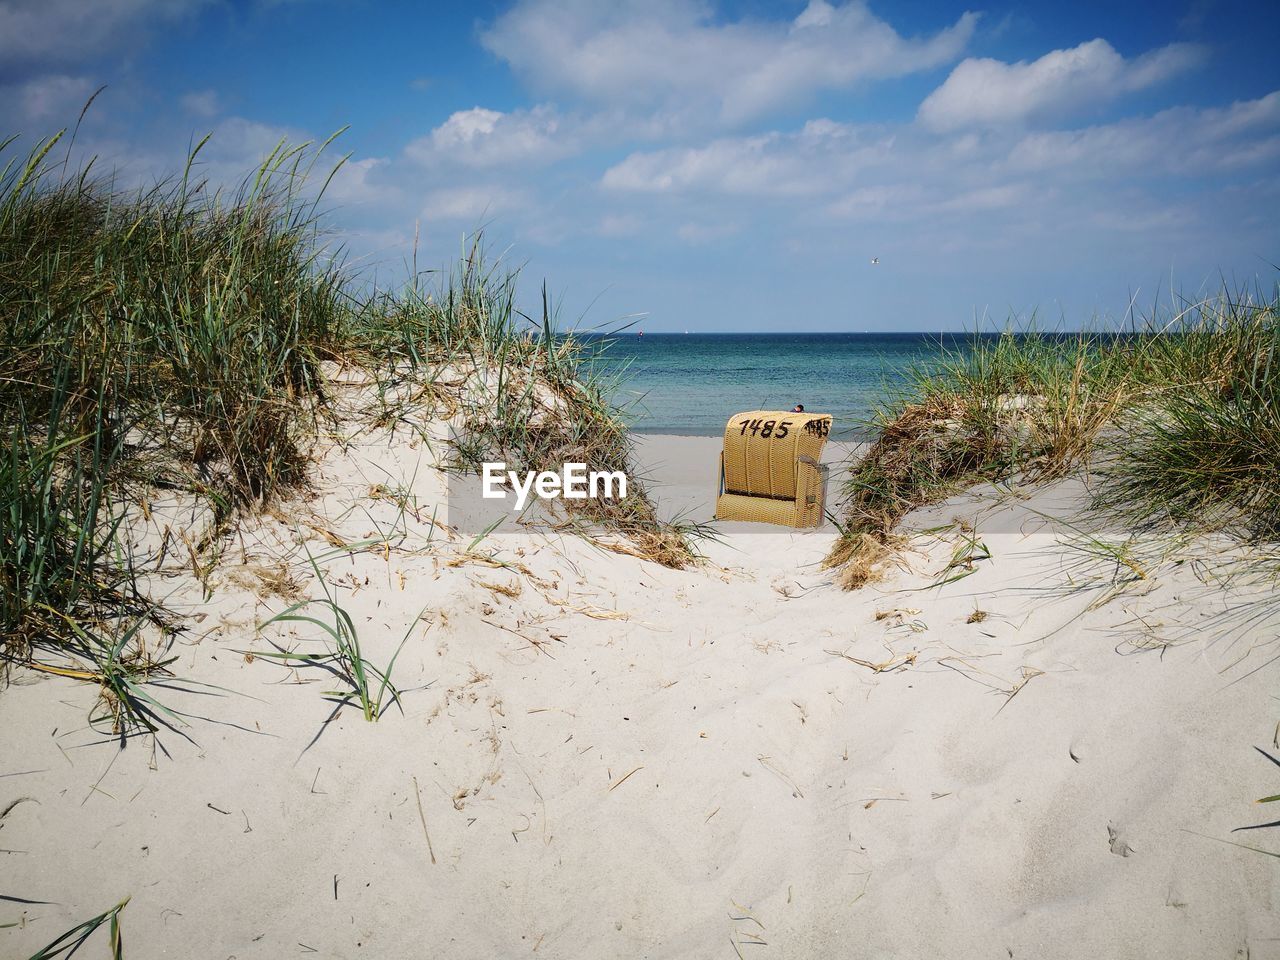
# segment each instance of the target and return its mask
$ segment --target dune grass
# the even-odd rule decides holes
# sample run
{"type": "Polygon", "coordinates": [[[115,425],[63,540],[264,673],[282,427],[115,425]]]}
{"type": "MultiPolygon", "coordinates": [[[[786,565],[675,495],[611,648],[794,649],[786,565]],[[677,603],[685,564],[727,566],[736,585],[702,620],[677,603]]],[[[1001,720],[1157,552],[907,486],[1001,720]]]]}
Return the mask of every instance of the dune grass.
{"type": "MultiPolygon", "coordinates": [[[[106,478],[120,458],[119,442],[92,424],[68,423],[66,388],[59,371],[41,399],[45,408],[34,414],[20,396],[13,401],[6,426],[7,438],[0,462],[0,542],[4,547],[3,587],[0,591],[0,629],[8,651],[25,657],[40,637],[66,634],[64,614],[108,605],[118,607],[127,597],[128,574],[111,563],[114,539],[123,517],[111,498],[106,478]]],[[[95,411],[95,419],[106,419],[102,411],[95,411]]]]}
{"type": "Polygon", "coordinates": [[[478,471],[482,462],[500,460],[519,471],[557,469],[565,462],[584,462],[587,470],[624,471],[629,475],[628,496],[620,500],[563,501],[566,525],[587,534],[601,529],[620,536],[627,551],[670,567],[683,567],[695,558],[690,545],[691,525],[660,521],[643,485],[632,468],[633,444],[624,413],[614,401],[616,382],[596,360],[609,345],[608,338],[582,338],[560,333],[556,312],[544,283],[539,311],[531,315],[516,308],[517,273],[487,261],[480,245],[474,244],[460,257],[458,266],[431,291],[413,284],[397,301],[416,344],[435,345],[425,354],[419,345],[410,352],[400,348],[407,332],[379,324],[362,332],[362,348],[381,360],[372,366],[396,375],[402,397],[406,379],[419,385],[409,393],[449,405],[454,418],[452,467],[464,471],[478,471]],[[461,389],[445,389],[443,380],[461,383],[461,389]]]}
{"type": "MultiPolygon", "coordinates": [[[[549,303],[533,321],[515,307],[516,272],[486,261],[478,240],[430,291],[415,271],[401,291],[369,290],[347,270],[340,254],[326,248],[321,202],[327,179],[314,171],[328,144],[279,145],[236,188],[216,188],[198,177],[201,142],[178,176],[143,189],[125,189],[89,164],[74,170],[61,133],[22,153],[15,139],[0,142],[0,419],[0,626],[7,660],[28,663],[37,647],[70,660],[61,667],[103,679],[121,676],[114,666],[155,662],[114,644],[121,635],[140,641],[139,618],[160,616],[140,595],[139,577],[156,559],[131,553],[124,533],[157,492],[203,505],[209,523],[189,537],[193,565],[204,566],[239,515],[259,511],[307,484],[313,446],[335,415],[325,364],[360,366],[375,383],[383,423],[462,413],[456,460],[465,467],[484,451],[500,451],[537,469],[574,450],[606,469],[628,469],[630,450],[622,421],[577,341],[555,331],[549,303]],[[492,384],[487,398],[441,388],[441,379],[492,384]],[[108,669],[89,654],[113,650],[108,669]]],[[[691,557],[681,533],[659,523],[642,491],[624,508],[590,518],[628,538],[652,559],[679,566],[691,557]]]]}
{"type": "Polygon", "coordinates": [[[86,170],[73,177],[46,160],[56,136],[19,163],[10,163],[0,181],[0,255],[4,286],[4,344],[9,358],[0,409],[22,401],[34,418],[55,398],[42,388],[56,370],[67,412],[118,443],[127,443],[136,462],[144,452],[167,453],[168,480],[208,495],[224,514],[237,505],[260,503],[302,478],[306,466],[301,449],[320,390],[316,360],[334,341],[343,300],[339,267],[323,256],[314,204],[300,195],[314,153],[282,145],[230,196],[191,180],[199,146],[181,177],[132,194],[86,170]]]}
{"type": "Polygon", "coordinates": [[[108,929],[108,944],[111,960],[123,960],[124,954],[120,914],[131,899],[127,897],[110,909],[68,930],[52,942],[33,954],[30,960],[53,960],[58,957],[69,957],[78,952],[98,929],[105,925],[108,929]]]}
{"type": "Polygon", "coordinates": [[[1154,373],[1146,399],[1120,420],[1114,459],[1100,493],[1098,504],[1146,527],[1169,522],[1201,528],[1224,529],[1251,540],[1280,540],[1280,315],[1280,300],[1259,306],[1226,297],[1201,305],[1185,322],[1185,329],[1152,340],[1148,360],[1154,373]]]}
{"type": "Polygon", "coordinates": [[[337,269],[319,259],[314,209],[297,194],[309,161],[305,150],[280,146],[231,197],[191,181],[191,163],[180,178],[131,193],[85,169],[70,173],[49,158],[60,137],[53,137],[21,158],[10,140],[0,152],[8,161],[0,178],[0,349],[7,361],[0,379],[0,418],[9,439],[0,484],[5,500],[0,561],[0,611],[11,654],[25,655],[36,637],[74,643],[78,630],[101,629],[124,597],[135,596],[133,563],[117,535],[137,485],[188,492],[210,504],[217,528],[238,509],[259,506],[306,476],[305,446],[322,393],[315,369],[320,350],[332,340],[341,301],[337,269]]]}
{"type": "Polygon", "coordinates": [[[1020,478],[1027,483],[1055,479],[1074,469],[1086,469],[1095,480],[1094,508],[1144,528],[1187,524],[1198,530],[1229,530],[1251,539],[1274,539],[1280,532],[1280,329],[1276,299],[1222,296],[1188,305],[1160,324],[1151,321],[1128,333],[1045,334],[1034,330],[976,339],[916,368],[870,424],[876,440],[852,469],[843,494],[840,538],[827,560],[850,588],[859,586],[871,576],[869,567],[883,561],[898,522],[913,509],[942,500],[974,484],[1020,478]]]}
{"type": "Polygon", "coordinates": [[[326,649],[321,653],[301,653],[289,650],[259,651],[251,655],[291,666],[313,666],[325,669],[346,684],[349,690],[325,691],[325,696],[334,702],[337,710],[353,701],[359,705],[366,721],[375,722],[392,703],[400,706],[400,692],[392,680],[396,660],[408,641],[419,618],[413,620],[386,666],[380,669],[364,655],[354,619],[338,602],[315,558],[309,555],[308,560],[325,597],[298,601],[260,624],[258,630],[276,623],[298,623],[314,626],[323,632],[326,649]],[[326,610],[332,618],[332,624],[303,612],[314,605],[326,610]]]}

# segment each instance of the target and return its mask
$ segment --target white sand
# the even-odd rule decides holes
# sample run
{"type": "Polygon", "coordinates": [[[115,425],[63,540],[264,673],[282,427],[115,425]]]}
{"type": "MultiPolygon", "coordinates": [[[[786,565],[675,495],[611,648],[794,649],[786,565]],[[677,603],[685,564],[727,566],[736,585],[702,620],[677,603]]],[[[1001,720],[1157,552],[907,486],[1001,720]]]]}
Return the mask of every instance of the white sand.
{"type": "MultiPolygon", "coordinates": [[[[203,717],[176,734],[132,740],[122,752],[85,724],[96,694],[90,686],[19,671],[1,698],[0,810],[22,796],[0,825],[4,896],[0,911],[0,955],[23,958],[74,924],[132,895],[122,917],[127,957],[273,958],[290,956],[422,958],[793,957],[1280,957],[1275,860],[1222,842],[1227,839],[1280,849],[1275,831],[1230,834],[1231,828],[1275,818],[1251,801],[1280,790],[1280,772],[1252,750],[1271,746],[1278,717],[1271,625],[1222,620],[1219,612],[1258,593],[1202,583],[1196,563],[1167,568],[1104,602],[1113,568],[1063,546],[1039,514],[1075,517],[1079,484],[1067,483],[995,509],[990,490],[911,517],[915,529],[968,518],[993,554],[971,576],[935,589],[959,531],[918,538],[907,568],[862,591],[843,593],[818,566],[835,533],[726,532],[702,568],[677,572],[597,549],[575,537],[506,539],[485,545],[529,573],[456,561],[467,541],[441,538],[422,550],[442,483],[425,446],[368,434],[324,459],[316,499],[245,527],[213,574],[209,600],[178,557],[156,588],[177,611],[204,617],[176,641],[173,672],[235,693],[156,691],[164,703],[203,717]],[[259,582],[287,548],[302,596],[320,596],[290,529],[311,510],[315,524],[356,540],[392,523],[399,508],[368,490],[401,478],[415,488],[419,515],[402,550],[338,555],[310,528],[301,527],[374,662],[383,663],[417,620],[394,672],[405,704],[371,725],[347,707],[325,728],[333,679],[236,653],[319,634],[305,625],[254,627],[289,604],[259,582]],[[514,599],[484,585],[520,588],[514,599]]],[[[708,510],[718,441],[645,438],[642,449],[665,509],[708,510]]],[[[81,955],[107,956],[102,933],[81,955]]]]}

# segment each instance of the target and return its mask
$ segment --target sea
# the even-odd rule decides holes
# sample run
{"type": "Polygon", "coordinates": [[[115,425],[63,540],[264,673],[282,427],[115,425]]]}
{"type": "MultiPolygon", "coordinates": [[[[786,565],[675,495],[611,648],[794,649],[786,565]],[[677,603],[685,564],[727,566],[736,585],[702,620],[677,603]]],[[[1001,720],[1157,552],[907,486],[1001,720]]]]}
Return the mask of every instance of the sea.
{"type": "Polygon", "coordinates": [[[636,333],[630,331],[601,340],[602,352],[592,363],[617,383],[613,399],[624,407],[634,430],[641,433],[719,436],[733,413],[756,409],[789,410],[800,402],[808,412],[829,413],[834,417],[833,438],[857,441],[871,435],[869,424],[878,406],[903,384],[908,369],[937,361],[944,351],[964,350],[983,334],[895,333],[726,333],[722,334],[636,333]]]}

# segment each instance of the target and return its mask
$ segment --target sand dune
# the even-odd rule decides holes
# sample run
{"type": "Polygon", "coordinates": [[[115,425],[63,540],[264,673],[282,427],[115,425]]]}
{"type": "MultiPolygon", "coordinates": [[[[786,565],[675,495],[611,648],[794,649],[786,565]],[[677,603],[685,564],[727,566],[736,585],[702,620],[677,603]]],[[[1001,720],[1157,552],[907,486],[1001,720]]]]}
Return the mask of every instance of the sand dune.
{"type": "MultiPolygon", "coordinates": [[[[1081,519],[1078,479],[1011,497],[985,489],[908,517],[913,549],[882,583],[844,593],[819,566],[835,534],[725,529],[699,568],[675,572],[565,535],[529,533],[470,544],[430,524],[445,491],[431,445],[369,431],[322,453],[314,496],[242,527],[204,586],[176,554],[151,586],[189,625],[174,642],[176,681],[156,695],[191,717],[181,730],[117,746],[85,723],[96,694],[91,686],[19,672],[0,700],[7,745],[0,784],[0,833],[6,893],[23,924],[0,932],[3,955],[25,956],[84,918],[131,895],[123,919],[127,957],[383,957],[1280,957],[1275,861],[1222,841],[1266,842],[1231,829],[1264,819],[1251,801],[1276,791],[1276,770],[1251,749],[1272,744],[1276,721],[1271,625],[1230,616],[1268,595],[1262,586],[1217,584],[1194,560],[1143,577],[1066,542],[1081,519]],[[320,631],[300,623],[256,627],[298,598],[322,596],[305,558],[314,555],[373,663],[384,664],[409,632],[393,674],[404,695],[376,724],[324,700],[337,681],[315,668],[291,668],[242,652],[319,648],[320,631]],[[332,543],[391,538],[392,545],[349,552],[332,543]]],[[[640,451],[663,509],[706,516],[715,469],[716,440],[646,437],[640,451]]]]}

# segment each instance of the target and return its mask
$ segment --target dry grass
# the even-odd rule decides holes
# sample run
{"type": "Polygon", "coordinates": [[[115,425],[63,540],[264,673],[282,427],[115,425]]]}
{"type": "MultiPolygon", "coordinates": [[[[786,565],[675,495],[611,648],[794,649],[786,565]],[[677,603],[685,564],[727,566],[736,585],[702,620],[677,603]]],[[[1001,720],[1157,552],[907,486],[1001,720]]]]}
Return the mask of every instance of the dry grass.
{"type": "Polygon", "coordinates": [[[507,583],[500,583],[483,580],[476,580],[478,584],[486,589],[511,599],[519,598],[522,594],[523,588],[521,583],[518,579],[507,583]]]}
{"type": "Polygon", "coordinates": [[[883,579],[887,572],[887,567],[896,557],[896,548],[901,545],[900,539],[886,533],[879,535],[863,532],[857,535],[840,538],[824,565],[838,570],[837,581],[843,589],[850,590],[857,589],[883,579]]]}

